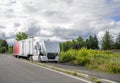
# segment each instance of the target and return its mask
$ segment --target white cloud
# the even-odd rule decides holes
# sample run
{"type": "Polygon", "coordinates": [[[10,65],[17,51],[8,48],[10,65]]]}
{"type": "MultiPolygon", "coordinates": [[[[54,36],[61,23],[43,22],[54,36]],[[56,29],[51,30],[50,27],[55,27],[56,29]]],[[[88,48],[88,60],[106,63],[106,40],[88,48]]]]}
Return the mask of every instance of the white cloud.
{"type": "Polygon", "coordinates": [[[1,0],[0,3],[0,30],[2,30],[8,39],[9,39],[13,40],[17,32],[22,31],[26,32],[30,35],[28,36],[34,35],[38,35],[40,32],[41,37],[49,37],[54,40],[62,40],[73,39],[77,37],[77,36],[81,36],[85,38],[89,36],[90,35],[97,34],[99,39],[103,36],[103,32],[109,28],[109,31],[111,31],[111,33],[115,33],[117,34],[120,30],[120,21],[114,21],[116,20],[111,18],[115,17],[120,16],[120,0],[96,0],[92,1],[88,0],[1,0]]]}

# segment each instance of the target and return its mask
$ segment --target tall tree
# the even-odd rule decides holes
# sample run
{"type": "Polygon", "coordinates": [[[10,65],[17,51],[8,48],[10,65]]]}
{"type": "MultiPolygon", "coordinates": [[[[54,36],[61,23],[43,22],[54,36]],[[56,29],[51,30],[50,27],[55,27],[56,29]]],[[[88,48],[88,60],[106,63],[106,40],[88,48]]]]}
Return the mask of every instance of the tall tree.
{"type": "Polygon", "coordinates": [[[28,36],[27,35],[25,32],[18,32],[16,35],[16,40],[20,41],[19,40],[27,39],[28,36]]]}
{"type": "Polygon", "coordinates": [[[90,35],[88,41],[87,39],[88,45],[88,47],[87,45],[88,49],[94,49],[94,40],[93,36],[90,35]]]}
{"type": "Polygon", "coordinates": [[[113,44],[113,40],[112,37],[108,31],[106,31],[102,39],[102,48],[103,50],[107,50],[112,49],[113,44]]]}
{"type": "Polygon", "coordinates": [[[8,42],[7,44],[6,40],[4,40],[0,39],[0,53],[6,53],[8,50],[8,42]]]}
{"type": "Polygon", "coordinates": [[[115,45],[115,49],[120,49],[120,31],[116,39],[115,45]]]}
{"type": "Polygon", "coordinates": [[[99,49],[98,43],[98,39],[96,35],[94,35],[93,40],[93,49],[99,49]]]}
{"type": "Polygon", "coordinates": [[[65,41],[67,42],[60,43],[60,44],[61,49],[60,47],[61,51],[66,51],[72,48],[73,43],[71,42],[73,41],[65,41]]]}
{"type": "Polygon", "coordinates": [[[98,39],[96,35],[92,36],[90,35],[88,39],[86,39],[86,43],[85,43],[87,48],[90,49],[99,49],[98,43],[98,39]]]}
{"type": "Polygon", "coordinates": [[[76,40],[77,40],[78,44],[78,48],[81,49],[79,48],[85,47],[85,42],[83,38],[79,36],[76,40]]]}
{"type": "Polygon", "coordinates": [[[78,50],[79,48],[79,42],[75,40],[72,40],[72,44],[71,42],[72,46],[72,49],[74,49],[78,50]]]}
{"type": "Polygon", "coordinates": [[[89,48],[89,39],[86,39],[85,44],[85,46],[88,50],[89,48]]]}

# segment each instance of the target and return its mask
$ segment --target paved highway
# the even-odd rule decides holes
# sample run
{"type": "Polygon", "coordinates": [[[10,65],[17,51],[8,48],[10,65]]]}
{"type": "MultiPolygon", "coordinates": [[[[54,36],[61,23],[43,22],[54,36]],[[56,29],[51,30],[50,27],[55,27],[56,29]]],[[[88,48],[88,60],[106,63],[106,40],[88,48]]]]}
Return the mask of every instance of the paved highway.
{"type": "Polygon", "coordinates": [[[0,54],[0,83],[88,83],[88,81],[74,77],[64,74],[58,72],[52,71],[48,69],[46,69],[42,67],[35,65],[32,64],[28,62],[18,59],[15,58],[7,55],[0,54]]]}
{"type": "Polygon", "coordinates": [[[91,77],[96,77],[100,79],[105,79],[117,82],[118,83],[120,83],[120,75],[112,74],[106,73],[104,72],[100,72],[93,70],[88,69],[84,67],[79,66],[79,65],[72,64],[66,63],[68,64],[64,63],[56,63],[50,62],[48,63],[44,63],[42,64],[46,64],[52,66],[53,66],[64,69],[72,71],[75,71],[80,73],[85,74],[91,77]]]}

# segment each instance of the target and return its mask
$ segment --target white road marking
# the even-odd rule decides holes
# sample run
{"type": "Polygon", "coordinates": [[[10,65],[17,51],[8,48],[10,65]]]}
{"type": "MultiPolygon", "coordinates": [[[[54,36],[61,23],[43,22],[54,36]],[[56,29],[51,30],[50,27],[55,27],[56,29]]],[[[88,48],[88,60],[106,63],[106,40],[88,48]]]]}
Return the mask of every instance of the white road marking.
{"type": "Polygon", "coordinates": [[[91,82],[81,78],[70,75],[59,71],[55,70],[45,67],[43,67],[43,66],[32,63],[28,63],[42,68],[58,73],[69,77],[85,82],[88,83],[93,83],[91,82]]]}
{"type": "Polygon", "coordinates": [[[88,78],[89,76],[89,75],[81,73],[77,73],[83,76],[88,78]]]}
{"type": "Polygon", "coordinates": [[[117,82],[105,79],[101,79],[99,80],[111,83],[119,83],[117,82]]]}

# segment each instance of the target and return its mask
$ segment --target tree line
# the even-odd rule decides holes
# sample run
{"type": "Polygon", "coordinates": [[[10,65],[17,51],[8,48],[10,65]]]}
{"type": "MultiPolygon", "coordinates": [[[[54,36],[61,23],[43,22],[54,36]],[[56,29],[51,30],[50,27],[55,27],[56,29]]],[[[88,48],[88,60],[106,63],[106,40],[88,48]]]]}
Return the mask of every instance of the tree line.
{"type": "MultiPolygon", "coordinates": [[[[61,51],[66,51],[70,49],[75,49],[77,50],[83,48],[83,47],[89,49],[100,49],[99,45],[100,46],[101,46],[101,49],[104,50],[116,49],[120,49],[120,32],[117,36],[115,40],[113,37],[109,32],[110,31],[106,31],[104,35],[100,44],[99,44],[100,40],[99,42],[98,39],[96,35],[92,35],[94,36],[90,35],[87,39],[83,39],[80,35],[77,39],[70,41],[68,41],[60,43],[60,47],[61,51]]],[[[13,49],[13,46],[9,46],[6,40],[0,39],[0,53],[12,53],[13,49]]],[[[16,40],[18,40],[18,41],[23,39],[27,39],[28,35],[24,32],[18,32],[16,35],[16,40]]]]}
{"type": "Polygon", "coordinates": [[[7,44],[6,40],[0,39],[0,53],[7,53],[8,51],[8,42],[7,44]]]}
{"type": "Polygon", "coordinates": [[[103,50],[117,49],[120,49],[120,31],[116,38],[115,40],[113,37],[109,32],[110,31],[106,31],[102,39],[102,41],[101,45],[103,50]]]}
{"type": "Polygon", "coordinates": [[[116,39],[114,40],[112,36],[109,32],[110,31],[106,31],[104,35],[100,44],[99,45],[100,40],[99,42],[98,39],[96,35],[92,36],[93,35],[88,36],[90,37],[85,40],[80,36],[76,39],[71,41],[68,41],[60,43],[60,47],[61,51],[66,51],[70,49],[76,49],[77,50],[83,48],[83,47],[89,49],[100,49],[100,45],[101,47],[101,49],[104,50],[116,49],[120,49],[120,33],[118,34],[116,39]]]}
{"type": "MultiPolygon", "coordinates": [[[[106,31],[102,39],[102,41],[98,41],[98,39],[96,35],[90,35],[86,40],[84,39],[80,36],[76,39],[71,41],[68,41],[60,43],[60,47],[61,51],[66,51],[70,49],[76,49],[77,50],[83,48],[83,47],[89,49],[93,49],[97,50],[100,49],[105,50],[116,49],[120,49],[120,33],[118,34],[116,39],[114,41],[114,39],[110,33],[108,32],[110,31],[106,31]]],[[[24,32],[18,32],[16,35],[16,40],[19,41],[25,39],[27,39],[28,35],[24,32]]]]}
{"type": "Polygon", "coordinates": [[[61,51],[66,51],[70,49],[74,49],[78,50],[84,47],[88,49],[99,49],[97,36],[95,35],[93,36],[89,36],[89,38],[85,40],[80,36],[76,39],[71,41],[68,41],[60,43],[60,47],[61,51]]]}
{"type": "Polygon", "coordinates": [[[7,41],[3,39],[0,39],[0,53],[9,53],[9,54],[13,53],[13,46],[8,45],[7,41]]]}

